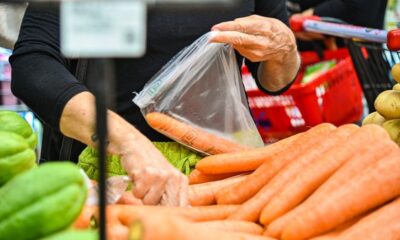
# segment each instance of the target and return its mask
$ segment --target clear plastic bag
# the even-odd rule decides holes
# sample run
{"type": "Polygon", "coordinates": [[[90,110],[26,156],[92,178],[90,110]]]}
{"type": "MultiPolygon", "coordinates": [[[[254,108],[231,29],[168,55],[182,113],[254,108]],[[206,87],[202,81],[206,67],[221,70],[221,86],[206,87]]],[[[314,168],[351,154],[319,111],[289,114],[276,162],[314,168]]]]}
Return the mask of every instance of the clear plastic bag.
{"type": "MultiPolygon", "coordinates": [[[[181,133],[186,136],[177,137],[167,131],[162,131],[155,129],[175,140],[203,153],[210,154],[210,152],[192,143],[198,130],[214,136],[245,146],[256,147],[262,146],[263,142],[250,113],[234,50],[230,45],[208,42],[214,33],[210,32],[197,39],[193,44],[185,48],[171,60],[147,83],[142,91],[133,99],[134,103],[140,107],[145,118],[149,113],[158,112],[163,113],[184,124],[188,128],[193,129],[192,133],[181,133]]],[[[150,126],[155,127],[149,123],[150,126]]]]}

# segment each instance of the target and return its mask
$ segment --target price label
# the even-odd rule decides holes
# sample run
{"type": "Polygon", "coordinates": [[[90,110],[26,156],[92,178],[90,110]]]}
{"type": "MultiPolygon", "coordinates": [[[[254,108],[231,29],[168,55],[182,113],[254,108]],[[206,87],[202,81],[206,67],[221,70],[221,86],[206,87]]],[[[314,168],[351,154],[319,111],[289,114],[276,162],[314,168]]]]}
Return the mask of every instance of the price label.
{"type": "Polygon", "coordinates": [[[61,3],[61,49],[64,55],[70,57],[138,57],[144,54],[146,41],[146,2],[139,0],[118,0],[110,1],[88,0],[86,1],[66,1],[61,3]]]}

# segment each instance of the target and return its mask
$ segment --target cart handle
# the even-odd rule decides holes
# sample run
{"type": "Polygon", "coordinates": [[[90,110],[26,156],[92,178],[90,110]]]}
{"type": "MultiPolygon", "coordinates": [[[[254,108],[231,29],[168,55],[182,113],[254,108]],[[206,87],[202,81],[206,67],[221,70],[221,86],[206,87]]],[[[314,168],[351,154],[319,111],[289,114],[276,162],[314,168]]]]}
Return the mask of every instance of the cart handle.
{"type": "Polygon", "coordinates": [[[394,51],[400,50],[400,29],[393,30],[389,32],[379,29],[374,29],[358,26],[346,24],[329,22],[324,21],[324,17],[314,16],[308,16],[308,17],[296,15],[291,17],[289,22],[291,29],[295,32],[303,32],[303,31],[319,33],[327,35],[339,37],[344,38],[356,38],[368,41],[380,43],[386,43],[389,50],[394,51]]]}

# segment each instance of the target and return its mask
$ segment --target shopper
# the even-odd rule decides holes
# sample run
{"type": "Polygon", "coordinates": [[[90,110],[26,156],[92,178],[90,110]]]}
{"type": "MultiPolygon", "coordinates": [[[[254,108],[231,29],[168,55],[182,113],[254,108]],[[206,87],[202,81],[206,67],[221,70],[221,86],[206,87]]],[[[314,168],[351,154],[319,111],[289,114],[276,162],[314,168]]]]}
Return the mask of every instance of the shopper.
{"type": "MultiPolygon", "coordinates": [[[[132,102],[133,92],[139,92],[150,78],[180,50],[211,29],[220,31],[212,41],[232,44],[235,48],[247,61],[261,87],[268,92],[278,94],[287,89],[299,69],[299,61],[294,36],[284,23],[287,19],[285,2],[280,0],[240,0],[236,7],[227,9],[197,8],[191,9],[185,8],[179,9],[153,8],[148,11],[147,53],[139,59],[115,59],[116,81],[116,108],[108,112],[109,124],[108,152],[120,155],[123,166],[134,182],[133,193],[146,204],[159,204],[174,205],[187,205],[187,179],[169,164],[163,156],[154,146],[151,141],[170,141],[150,128],[146,123],[138,108],[132,102]]],[[[59,43],[59,10],[51,9],[41,9],[32,4],[28,8],[23,20],[18,42],[16,43],[14,53],[10,60],[12,67],[12,92],[25,102],[47,125],[60,132],[87,145],[95,146],[94,131],[94,97],[86,86],[78,81],[73,75],[77,61],[65,58],[60,52],[59,43]]],[[[58,150],[60,142],[50,143],[57,148],[48,149],[49,145],[43,147],[44,158],[56,157],[49,151],[58,150]]],[[[75,151],[75,160],[81,149],[75,151]]]]}

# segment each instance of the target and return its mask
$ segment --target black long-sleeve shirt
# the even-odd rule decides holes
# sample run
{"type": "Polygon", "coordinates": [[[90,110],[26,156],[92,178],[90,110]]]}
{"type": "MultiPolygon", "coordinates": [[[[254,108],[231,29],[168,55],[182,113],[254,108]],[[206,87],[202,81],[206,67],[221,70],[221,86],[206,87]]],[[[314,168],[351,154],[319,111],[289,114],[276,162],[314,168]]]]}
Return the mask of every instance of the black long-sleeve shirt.
{"type": "Polygon", "coordinates": [[[387,0],[289,0],[292,4],[291,6],[299,5],[298,11],[303,11],[310,8],[314,8],[314,14],[318,16],[327,17],[332,17],[340,19],[352,24],[362,26],[373,28],[382,28],[383,24],[387,0]]]}
{"type": "MultiPolygon", "coordinates": [[[[241,0],[240,6],[229,9],[180,9],[154,8],[149,10],[148,14],[147,35],[147,51],[143,57],[136,59],[115,59],[116,81],[116,107],[115,111],[132,124],[153,141],[165,141],[165,138],[150,128],[146,123],[138,107],[132,103],[133,92],[140,92],[148,80],[180,50],[208,31],[215,24],[225,21],[254,14],[277,18],[287,23],[287,16],[285,2],[280,0],[241,0]]],[[[13,54],[10,59],[12,67],[12,92],[22,100],[47,124],[55,129],[59,128],[59,121],[64,107],[71,98],[82,91],[87,91],[87,87],[76,80],[72,73],[76,62],[65,57],[60,53],[59,36],[59,8],[38,8],[32,4],[28,8],[22,23],[20,34],[13,54]]],[[[257,69],[257,64],[250,64],[253,70],[257,69]]]]}

